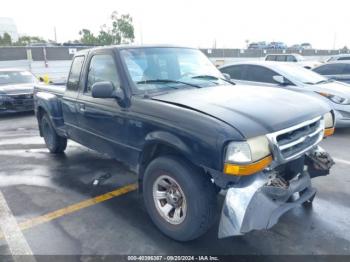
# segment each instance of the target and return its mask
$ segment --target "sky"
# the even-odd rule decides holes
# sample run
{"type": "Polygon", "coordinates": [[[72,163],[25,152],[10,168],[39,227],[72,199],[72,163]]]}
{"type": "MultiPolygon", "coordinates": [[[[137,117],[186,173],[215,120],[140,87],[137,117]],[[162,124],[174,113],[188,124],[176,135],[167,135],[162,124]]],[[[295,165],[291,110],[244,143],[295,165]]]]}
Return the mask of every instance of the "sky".
{"type": "Polygon", "coordinates": [[[324,49],[341,48],[346,45],[350,48],[350,17],[349,12],[350,2],[346,0],[207,0],[198,1],[194,0],[100,0],[96,1],[88,0],[3,0],[0,9],[0,17],[10,17],[14,19],[20,35],[31,35],[40,36],[46,39],[54,39],[54,28],[56,28],[58,42],[79,39],[78,31],[85,27],[97,33],[101,25],[108,24],[111,12],[115,10],[122,14],[127,12],[133,17],[135,30],[135,43],[140,44],[176,44],[204,48],[212,48],[215,42],[218,48],[244,48],[247,41],[282,41],[289,45],[310,42],[315,48],[324,49]]]}

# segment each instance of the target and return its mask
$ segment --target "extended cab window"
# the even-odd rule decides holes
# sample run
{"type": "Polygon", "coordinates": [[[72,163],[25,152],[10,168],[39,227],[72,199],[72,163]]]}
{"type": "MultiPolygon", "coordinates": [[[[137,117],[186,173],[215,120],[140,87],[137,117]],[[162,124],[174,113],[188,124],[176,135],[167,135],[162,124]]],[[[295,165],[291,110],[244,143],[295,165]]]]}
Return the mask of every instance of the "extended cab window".
{"type": "Polygon", "coordinates": [[[76,56],[73,61],[68,79],[67,85],[67,89],[72,90],[77,90],[78,88],[81,72],[84,60],[84,56],[76,56]]]}
{"type": "Polygon", "coordinates": [[[85,93],[91,93],[91,89],[93,85],[94,84],[98,82],[108,81],[112,83],[114,87],[118,87],[120,86],[119,82],[119,78],[117,72],[116,66],[113,58],[112,55],[104,54],[98,54],[93,56],[90,62],[87,80],[86,88],[85,93]]]}

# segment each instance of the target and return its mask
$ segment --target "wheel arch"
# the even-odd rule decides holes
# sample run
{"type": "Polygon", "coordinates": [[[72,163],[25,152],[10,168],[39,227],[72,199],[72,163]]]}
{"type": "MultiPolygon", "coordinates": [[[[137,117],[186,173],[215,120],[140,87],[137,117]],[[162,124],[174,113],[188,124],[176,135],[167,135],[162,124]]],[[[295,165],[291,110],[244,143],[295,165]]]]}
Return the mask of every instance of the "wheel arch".
{"type": "Polygon", "coordinates": [[[199,169],[205,174],[205,171],[197,161],[192,151],[189,146],[185,143],[178,137],[170,133],[161,131],[162,132],[155,132],[148,135],[140,156],[139,158],[138,179],[139,185],[139,190],[142,191],[142,183],[145,171],[149,163],[156,158],[160,156],[164,156],[169,155],[176,156],[181,158],[195,167],[199,169]]]}
{"type": "Polygon", "coordinates": [[[41,133],[41,125],[40,121],[42,117],[45,113],[48,115],[55,130],[58,131],[58,128],[63,126],[64,124],[63,118],[62,107],[61,103],[56,95],[50,93],[38,92],[36,95],[36,114],[39,125],[39,130],[41,133]]]}

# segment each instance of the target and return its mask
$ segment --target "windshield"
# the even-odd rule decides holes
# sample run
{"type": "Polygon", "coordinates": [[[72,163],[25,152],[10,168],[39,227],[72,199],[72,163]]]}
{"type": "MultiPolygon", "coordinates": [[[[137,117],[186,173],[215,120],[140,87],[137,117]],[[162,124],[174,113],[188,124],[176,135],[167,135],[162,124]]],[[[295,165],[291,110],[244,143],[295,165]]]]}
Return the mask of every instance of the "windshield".
{"type": "Polygon", "coordinates": [[[205,55],[200,51],[196,49],[184,48],[158,47],[160,48],[135,48],[125,49],[121,51],[121,55],[126,65],[130,75],[138,90],[147,91],[154,89],[161,89],[173,87],[179,88],[188,87],[202,87],[216,85],[220,82],[223,77],[222,75],[205,55]]]}
{"type": "Polygon", "coordinates": [[[285,64],[284,65],[280,65],[278,69],[285,77],[293,81],[293,79],[297,81],[301,82],[305,84],[315,84],[319,83],[326,82],[328,79],[308,69],[303,68],[302,66],[285,64]]]}
{"type": "Polygon", "coordinates": [[[0,85],[17,84],[33,83],[37,80],[35,78],[30,72],[26,71],[0,71],[0,85]]]}

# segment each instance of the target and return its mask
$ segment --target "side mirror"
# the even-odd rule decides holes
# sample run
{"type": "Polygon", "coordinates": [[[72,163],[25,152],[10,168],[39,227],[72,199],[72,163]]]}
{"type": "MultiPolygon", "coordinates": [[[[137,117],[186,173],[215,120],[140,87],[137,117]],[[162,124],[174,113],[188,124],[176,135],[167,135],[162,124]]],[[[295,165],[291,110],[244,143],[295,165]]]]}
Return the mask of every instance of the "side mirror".
{"type": "Polygon", "coordinates": [[[230,75],[226,73],[222,73],[222,75],[223,75],[225,79],[230,81],[231,79],[230,75]]]}
{"type": "Polygon", "coordinates": [[[278,75],[274,75],[276,76],[273,76],[273,80],[280,84],[281,85],[287,85],[287,81],[286,80],[283,76],[278,75]]]}
{"type": "Polygon", "coordinates": [[[98,82],[94,84],[93,83],[91,95],[95,98],[117,98],[115,99],[120,100],[124,99],[124,94],[120,88],[116,91],[114,86],[113,83],[112,83],[108,81],[104,81],[102,82],[98,82]]]}

